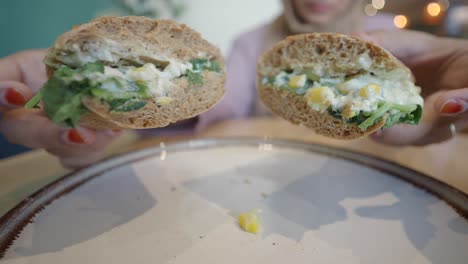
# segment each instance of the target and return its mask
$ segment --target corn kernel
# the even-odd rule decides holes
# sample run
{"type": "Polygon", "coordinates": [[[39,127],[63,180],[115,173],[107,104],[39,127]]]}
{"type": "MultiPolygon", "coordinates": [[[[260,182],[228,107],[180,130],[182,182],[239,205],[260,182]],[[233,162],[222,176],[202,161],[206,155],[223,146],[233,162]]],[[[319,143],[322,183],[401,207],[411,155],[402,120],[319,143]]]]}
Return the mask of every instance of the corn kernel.
{"type": "Polygon", "coordinates": [[[365,98],[369,98],[380,94],[381,90],[380,86],[376,84],[370,84],[365,86],[360,89],[360,95],[365,98]]]}
{"type": "Polygon", "coordinates": [[[252,209],[252,211],[240,214],[238,219],[239,223],[240,226],[246,231],[250,233],[256,234],[260,232],[261,230],[261,224],[258,216],[256,211],[252,209]]]}
{"type": "Polygon", "coordinates": [[[309,80],[316,81],[316,82],[320,81],[320,76],[316,74],[314,70],[311,68],[306,68],[304,71],[304,72],[309,80]]]}
{"type": "Polygon", "coordinates": [[[343,117],[348,118],[348,119],[353,117],[356,116],[356,112],[352,110],[354,109],[353,108],[351,104],[350,104],[343,106],[342,115],[343,117]]]}
{"type": "Polygon", "coordinates": [[[157,103],[161,105],[165,105],[170,104],[173,100],[173,98],[169,97],[164,97],[166,96],[162,97],[161,97],[157,99],[157,103]]]}
{"type": "Polygon", "coordinates": [[[137,81],[149,81],[155,79],[155,78],[158,74],[158,70],[157,69],[153,64],[148,63],[138,68],[134,68],[126,72],[126,76],[132,80],[137,81]]]}
{"type": "Polygon", "coordinates": [[[298,75],[294,76],[289,80],[288,85],[292,88],[299,88],[304,86],[306,82],[307,76],[304,74],[300,74],[302,75],[298,75]]]}
{"type": "Polygon", "coordinates": [[[134,68],[133,71],[136,72],[143,72],[147,69],[146,68],[145,66],[141,66],[143,67],[134,68]]]}
{"type": "Polygon", "coordinates": [[[330,99],[334,97],[334,93],[333,92],[329,87],[325,86],[323,86],[314,88],[308,90],[305,96],[308,102],[314,104],[319,104],[324,106],[328,106],[331,104],[330,99]]]}
{"type": "Polygon", "coordinates": [[[349,87],[348,82],[344,82],[337,84],[336,87],[340,93],[345,95],[349,94],[349,87]]]}

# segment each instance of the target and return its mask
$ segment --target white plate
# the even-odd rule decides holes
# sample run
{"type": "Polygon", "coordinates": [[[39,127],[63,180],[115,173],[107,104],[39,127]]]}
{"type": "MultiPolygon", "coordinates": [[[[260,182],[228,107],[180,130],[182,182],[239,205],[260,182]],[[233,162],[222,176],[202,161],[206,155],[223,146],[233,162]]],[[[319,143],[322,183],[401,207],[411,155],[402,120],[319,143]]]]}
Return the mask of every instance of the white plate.
{"type": "Polygon", "coordinates": [[[435,180],[405,168],[367,156],[338,149],[287,141],[250,139],[234,140],[207,140],[187,142],[167,147],[149,149],[115,158],[69,175],[45,188],[23,202],[0,220],[0,250],[3,250],[5,263],[267,263],[387,263],[391,264],[410,263],[468,263],[468,222],[452,208],[465,215],[468,211],[468,197],[435,180]],[[252,209],[262,209],[263,233],[255,235],[243,231],[238,227],[236,215],[252,209]],[[412,184],[420,186],[437,195],[435,196],[412,184]]]}

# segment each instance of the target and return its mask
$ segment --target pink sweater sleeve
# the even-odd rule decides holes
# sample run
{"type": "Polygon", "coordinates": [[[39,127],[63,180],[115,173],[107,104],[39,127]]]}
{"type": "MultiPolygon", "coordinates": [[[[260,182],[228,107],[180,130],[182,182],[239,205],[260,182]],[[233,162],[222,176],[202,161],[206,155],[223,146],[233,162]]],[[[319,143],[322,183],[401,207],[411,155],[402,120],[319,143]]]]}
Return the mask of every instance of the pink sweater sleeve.
{"type": "Polygon", "coordinates": [[[394,26],[393,22],[394,16],[390,14],[386,13],[380,13],[376,15],[371,17],[366,17],[365,22],[364,30],[366,31],[381,30],[393,30],[398,29],[394,26]]]}
{"type": "Polygon", "coordinates": [[[258,29],[244,34],[235,40],[231,48],[231,51],[226,61],[226,92],[224,97],[219,103],[209,110],[192,119],[184,121],[162,128],[143,130],[138,131],[139,135],[144,137],[183,134],[191,134],[200,130],[211,124],[228,119],[242,118],[251,114],[254,109],[256,97],[256,63],[260,53],[263,39],[263,28],[258,29]]]}
{"type": "Polygon", "coordinates": [[[196,130],[202,129],[208,125],[217,122],[228,119],[234,119],[248,116],[252,111],[255,103],[256,93],[256,63],[258,56],[257,48],[261,43],[263,35],[258,31],[254,31],[245,34],[235,40],[227,61],[226,93],[224,97],[218,104],[208,111],[199,116],[199,122],[197,123],[196,130]]]}

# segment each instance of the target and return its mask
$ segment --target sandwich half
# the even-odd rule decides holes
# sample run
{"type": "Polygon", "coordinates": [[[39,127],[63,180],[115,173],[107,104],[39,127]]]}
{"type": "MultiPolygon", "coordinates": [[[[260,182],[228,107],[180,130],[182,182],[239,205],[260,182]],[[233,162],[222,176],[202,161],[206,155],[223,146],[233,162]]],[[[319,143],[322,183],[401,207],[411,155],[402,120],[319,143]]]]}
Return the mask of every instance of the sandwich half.
{"type": "Polygon", "coordinates": [[[71,31],[62,34],[48,51],[44,61],[49,79],[34,98],[26,106],[30,108],[42,106],[53,122],[61,125],[73,127],[78,124],[97,129],[112,128],[126,128],[137,129],[163,127],[175,122],[193,117],[215,105],[224,96],[225,70],[224,62],[219,49],[202,38],[200,34],[183,24],[170,20],[154,20],[144,17],[130,16],[128,17],[102,17],[85,24],[74,27],[71,31]]]}
{"type": "Polygon", "coordinates": [[[355,37],[332,33],[314,33],[289,37],[275,45],[258,60],[257,86],[260,99],[272,112],[293,123],[303,125],[313,130],[318,134],[339,139],[354,139],[362,137],[382,128],[390,127],[397,123],[418,124],[422,114],[423,99],[420,95],[420,88],[415,86],[413,76],[409,69],[387,51],[374,44],[355,37]]]}

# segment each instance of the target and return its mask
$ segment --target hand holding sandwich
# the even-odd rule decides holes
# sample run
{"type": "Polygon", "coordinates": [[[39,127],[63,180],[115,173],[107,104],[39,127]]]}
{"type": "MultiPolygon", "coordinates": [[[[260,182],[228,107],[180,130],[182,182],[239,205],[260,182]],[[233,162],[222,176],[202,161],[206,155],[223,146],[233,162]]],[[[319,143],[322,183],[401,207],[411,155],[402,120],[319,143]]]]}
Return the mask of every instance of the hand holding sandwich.
{"type": "Polygon", "coordinates": [[[187,26],[171,20],[154,20],[144,17],[110,17],[97,18],[89,22],[75,27],[59,36],[54,44],[46,51],[29,51],[10,56],[0,61],[0,82],[0,94],[2,101],[0,108],[6,113],[0,124],[0,130],[10,142],[34,148],[42,148],[59,157],[64,165],[70,167],[81,167],[99,160],[102,150],[120,133],[114,131],[125,128],[134,129],[159,128],[194,117],[215,105],[224,96],[224,63],[220,50],[202,38],[200,34],[187,26]]]}
{"type": "Polygon", "coordinates": [[[41,50],[31,50],[22,52],[0,59],[0,110],[3,114],[0,124],[0,132],[9,142],[33,148],[43,148],[50,153],[59,157],[62,164],[67,167],[80,167],[94,162],[101,158],[102,151],[109,143],[119,135],[120,131],[110,130],[103,130],[97,131],[82,127],[71,128],[61,127],[55,124],[45,115],[44,110],[36,109],[29,110],[24,109],[24,105],[39,89],[47,79],[43,62],[45,52],[41,50]]]}
{"type": "Polygon", "coordinates": [[[404,145],[408,144],[421,145],[439,142],[449,139],[458,131],[465,130],[468,126],[468,41],[437,37],[424,33],[412,31],[379,31],[365,34],[359,34],[359,37],[375,43],[387,49],[394,55],[403,61],[412,71],[415,76],[417,84],[422,87],[422,94],[425,99],[425,106],[422,120],[419,126],[400,125],[377,132],[372,136],[377,140],[389,144],[404,145]]]}

